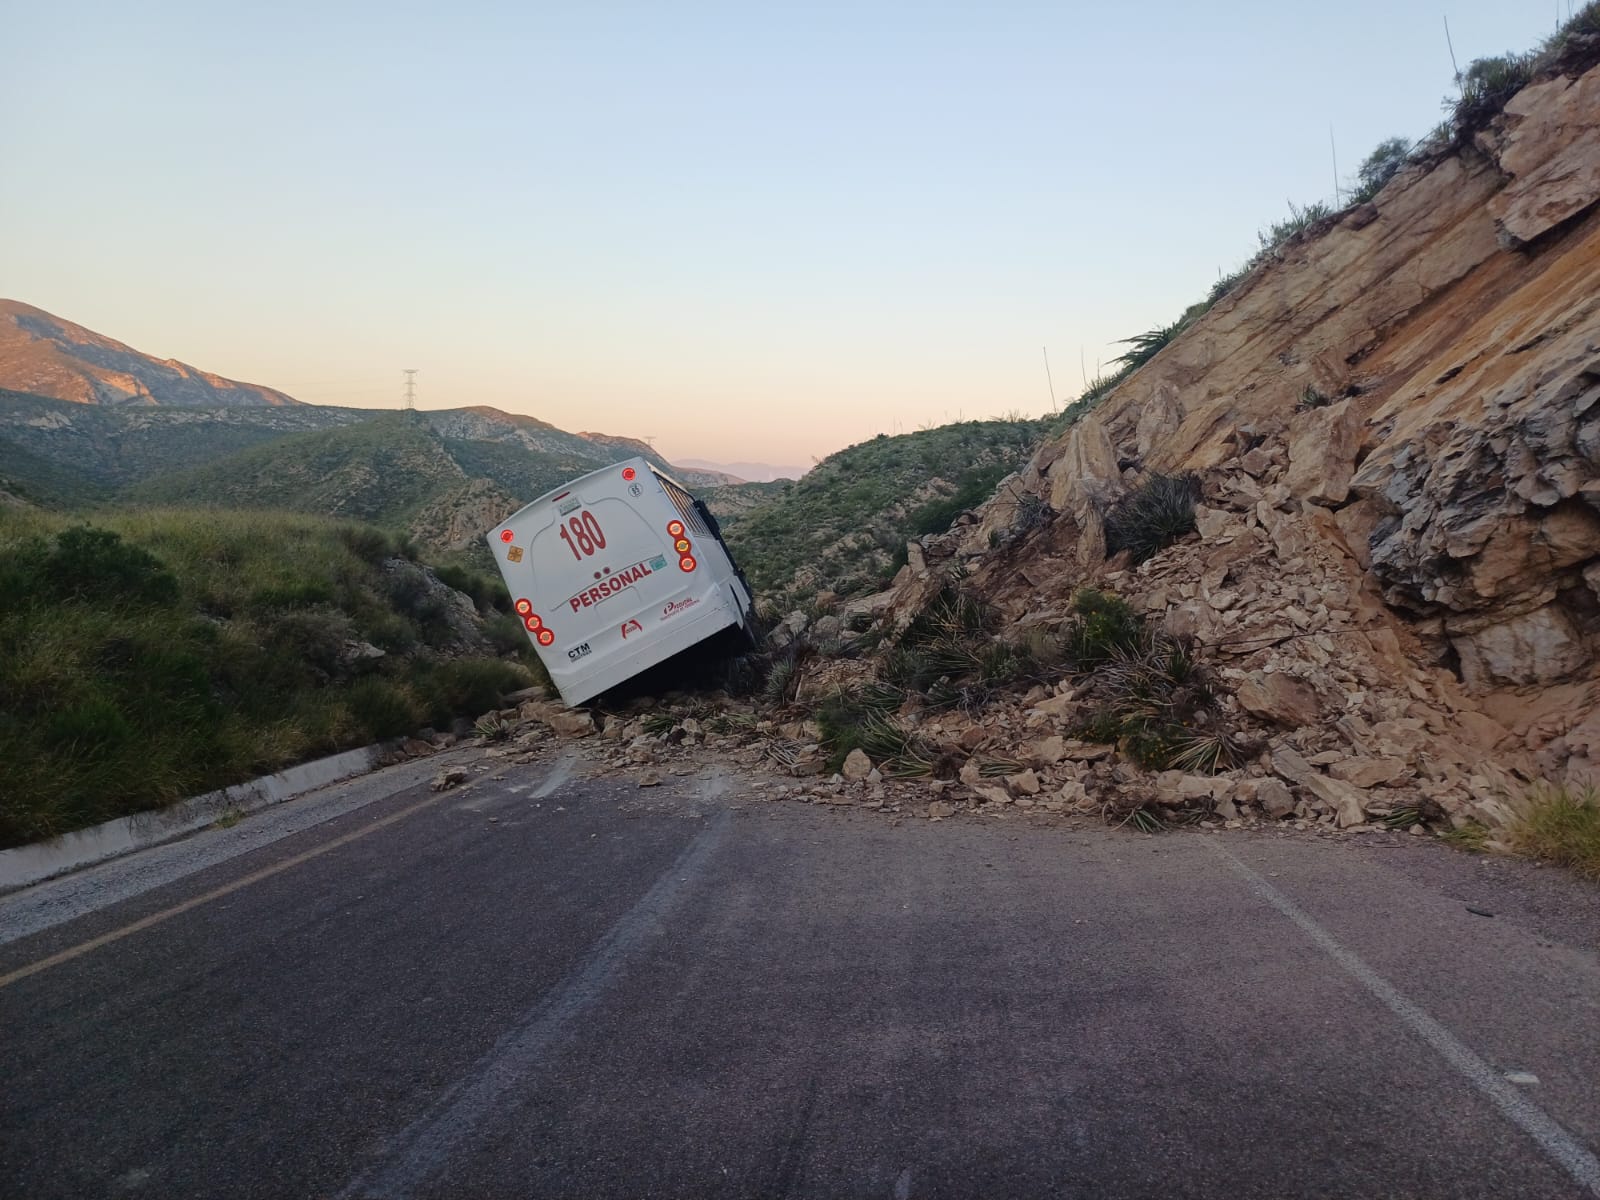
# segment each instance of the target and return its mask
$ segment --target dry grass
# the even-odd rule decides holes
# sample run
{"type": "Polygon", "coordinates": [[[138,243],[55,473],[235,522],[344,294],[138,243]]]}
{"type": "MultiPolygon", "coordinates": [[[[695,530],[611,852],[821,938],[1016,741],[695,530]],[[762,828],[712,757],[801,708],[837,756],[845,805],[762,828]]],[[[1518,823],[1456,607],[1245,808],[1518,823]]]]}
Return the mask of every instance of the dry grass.
{"type": "Polygon", "coordinates": [[[1600,879],[1600,796],[1593,787],[1581,790],[1545,785],[1533,789],[1526,812],[1510,832],[1511,844],[1520,851],[1542,860],[1569,867],[1588,877],[1600,879]]]}

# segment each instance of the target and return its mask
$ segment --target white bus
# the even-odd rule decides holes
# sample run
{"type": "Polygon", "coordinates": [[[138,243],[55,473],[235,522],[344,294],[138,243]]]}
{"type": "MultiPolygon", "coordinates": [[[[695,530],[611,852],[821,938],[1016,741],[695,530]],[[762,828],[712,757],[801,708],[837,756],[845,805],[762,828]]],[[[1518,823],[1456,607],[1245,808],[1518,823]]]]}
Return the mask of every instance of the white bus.
{"type": "Polygon", "coordinates": [[[752,593],[721,538],[714,516],[684,488],[639,456],[590,473],[531,502],[487,533],[487,540],[525,629],[566,704],[578,705],[682,651],[732,630],[724,639],[748,648],[755,644],[752,593]]]}

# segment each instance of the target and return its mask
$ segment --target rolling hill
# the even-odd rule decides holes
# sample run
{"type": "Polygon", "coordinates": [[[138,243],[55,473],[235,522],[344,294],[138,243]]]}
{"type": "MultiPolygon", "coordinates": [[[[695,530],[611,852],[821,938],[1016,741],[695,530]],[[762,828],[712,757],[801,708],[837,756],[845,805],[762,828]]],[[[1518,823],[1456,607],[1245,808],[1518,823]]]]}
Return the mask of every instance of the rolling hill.
{"type": "Polygon", "coordinates": [[[823,588],[847,595],[881,586],[905,560],[905,542],[914,536],[943,531],[960,512],[989,498],[999,480],[1023,464],[1055,419],[1047,419],[971,421],[896,436],[882,435],[831,455],[794,483],[747,484],[710,491],[706,500],[724,523],[727,541],[758,592],[781,605],[797,602],[823,588]]]}

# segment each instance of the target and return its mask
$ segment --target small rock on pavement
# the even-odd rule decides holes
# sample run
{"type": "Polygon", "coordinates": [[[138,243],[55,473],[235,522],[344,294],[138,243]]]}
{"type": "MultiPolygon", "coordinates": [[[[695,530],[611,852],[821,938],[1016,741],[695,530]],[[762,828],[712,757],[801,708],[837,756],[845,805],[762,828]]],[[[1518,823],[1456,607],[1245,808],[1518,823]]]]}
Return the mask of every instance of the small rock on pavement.
{"type": "Polygon", "coordinates": [[[955,808],[951,803],[943,801],[932,801],[928,807],[927,814],[930,819],[942,819],[953,815],[955,808]]]}
{"type": "Polygon", "coordinates": [[[844,761],[842,771],[843,776],[846,780],[857,781],[865,780],[872,772],[874,768],[870,758],[861,748],[851,749],[844,761]]]}
{"type": "Polygon", "coordinates": [[[663,778],[659,772],[655,770],[648,770],[641,775],[638,780],[638,787],[643,788],[655,787],[660,786],[663,782],[663,778]]]}
{"type": "Polygon", "coordinates": [[[432,781],[431,790],[437,792],[448,790],[457,786],[466,781],[469,773],[463,768],[451,768],[442,772],[432,781]]]}

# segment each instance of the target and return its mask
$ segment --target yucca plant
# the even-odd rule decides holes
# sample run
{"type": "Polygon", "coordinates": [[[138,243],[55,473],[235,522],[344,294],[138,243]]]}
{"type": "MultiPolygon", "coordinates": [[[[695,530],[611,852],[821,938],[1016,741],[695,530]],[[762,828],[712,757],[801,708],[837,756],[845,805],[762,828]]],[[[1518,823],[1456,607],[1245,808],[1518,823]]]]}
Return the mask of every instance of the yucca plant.
{"type": "Polygon", "coordinates": [[[1446,108],[1450,112],[1456,139],[1461,141],[1485,125],[1502,110],[1511,97],[1532,79],[1536,65],[1536,55],[1510,52],[1504,55],[1487,57],[1473,61],[1460,76],[1460,97],[1445,100],[1446,108]]]}
{"type": "Polygon", "coordinates": [[[1168,325],[1134,335],[1129,338],[1119,340],[1118,344],[1130,345],[1132,349],[1111,361],[1124,364],[1131,370],[1149,361],[1176,337],[1183,327],[1182,320],[1168,325]]]}
{"type": "Polygon", "coordinates": [[[1136,563],[1145,561],[1195,528],[1195,509],[1200,497],[1200,481],[1192,474],[1172,476],[1152,472],[1138,488],[1111,507],[1103,517],[1108,555],[1129,549],[1136,563]]]}

